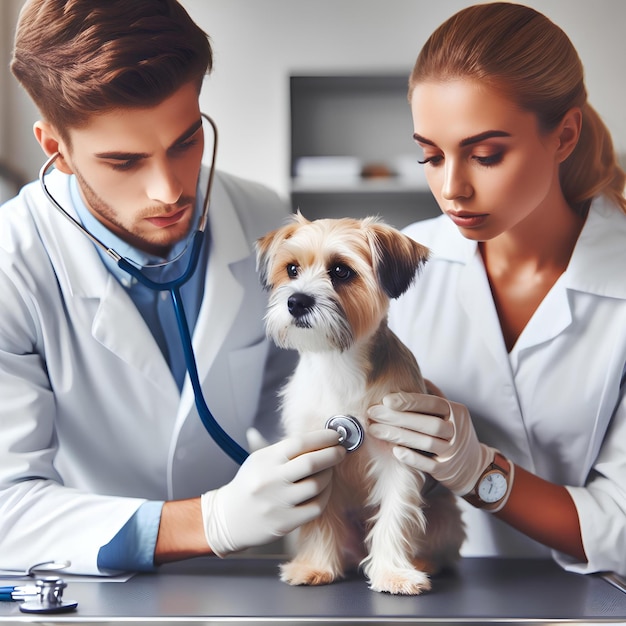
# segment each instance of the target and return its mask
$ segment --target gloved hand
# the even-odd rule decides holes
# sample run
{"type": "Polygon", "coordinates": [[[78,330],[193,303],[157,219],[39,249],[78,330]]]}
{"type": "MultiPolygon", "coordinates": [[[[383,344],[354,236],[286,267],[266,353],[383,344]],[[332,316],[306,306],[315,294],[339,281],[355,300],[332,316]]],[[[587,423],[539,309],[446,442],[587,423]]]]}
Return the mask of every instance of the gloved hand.
{"type": "Polygon", "coordinates": [[[462,496],[471,492],[484,470],[493,462],[495,450],[478,441],[468,410],[464,405],[452,402],[442,397],[424,394],[399,392],[385,396],[381,405],[371,406],[367,413],[371,421],[368,427],[368,434],[378,438],[398,445],[394,447],[393,453],[399,460],[416,469],[426,472],[457,495],[462,496]]]}
{"type": "Polygon", "coordinates": [[[265,544],[292,531],[301,525],[318,517],[325,507],[330,495],[332,468],[344,458],[346,450],[338,444],[339,436],[336,431],[325,429],[289,438],[258,450],[249,455],[231,482],[220,488],[209,492],[200,497],[206,539],[215,554],[221,556],[250,547],[265,544]]]}

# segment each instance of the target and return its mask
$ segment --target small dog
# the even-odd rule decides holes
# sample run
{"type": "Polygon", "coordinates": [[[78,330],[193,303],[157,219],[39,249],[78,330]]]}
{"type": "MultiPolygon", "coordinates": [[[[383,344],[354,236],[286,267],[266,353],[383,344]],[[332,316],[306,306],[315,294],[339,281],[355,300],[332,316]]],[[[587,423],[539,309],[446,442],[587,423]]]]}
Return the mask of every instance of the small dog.
{"type": "MultiPolygon", "coordinates": [[[[387,393],[399,391],[427,393],[416,359],[387,326],[388,301],[405,293],[429,255],[428,249],[374,217],[358,220],[349,218],[308,221],[298,212],[293,221],[257,240],[257,262],[263,286],[271,292],[265,321],[267,333],[280,347],[299,351],[299,365],[282,391],[282,419],[288,436],[324,427],[327,418],[339,414],[355,416],[364,427],[367,407],[379,403],[387,393]]],[[[396,460],[388,443],[366,436],[363,445],[334,469],[331,497],[321,517],[299,529],[297,556],[281,567],[281,580],[294,585],[323,585],[338,579],[368,551],[360,563],[373,590],[395,594],[415,595],[431,588],[428,574],[452,564],[457,558],[464,534],[459,512],[450,492],[424,495],[427,477],[396,460]],[[357,554],[350,554],[356,526],[368,532],[357,554]]]]}

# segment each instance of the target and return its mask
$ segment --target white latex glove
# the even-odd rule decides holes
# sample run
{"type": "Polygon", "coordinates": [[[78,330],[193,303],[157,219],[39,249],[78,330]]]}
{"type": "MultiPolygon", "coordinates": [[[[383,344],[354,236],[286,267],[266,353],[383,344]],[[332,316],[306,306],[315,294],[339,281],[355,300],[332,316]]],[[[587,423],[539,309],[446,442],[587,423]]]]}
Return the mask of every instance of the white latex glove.
{"type": "Polygon", "coordinates": [[[380,439],[397,444],[393,449],[394,455],[401,461],[414,468],[429,474],[457,495],[462,496],[471,492],[484,470],[493,462],[495,450],[478,441],[468,410],[465,406],[434,395],[401,392],[387,395],[381,404],[370,407],[367,414],[371,421],[368,427],[368,434],[380,439]]]}
{"type": "Polygon", "coordinates": [[[325,429],[300,435],[260,449],[249,455],[231,482],[219,489],[208,492],[201,497],[201,506],[206,539],[215,554],[221,556],[247,548],[262,545],[287,534],[303,524],[317,518],[326,506],[330,493],[332,468],[344,458],[346,450],[338,444],[339,435],[336,431],[325,429]]]}

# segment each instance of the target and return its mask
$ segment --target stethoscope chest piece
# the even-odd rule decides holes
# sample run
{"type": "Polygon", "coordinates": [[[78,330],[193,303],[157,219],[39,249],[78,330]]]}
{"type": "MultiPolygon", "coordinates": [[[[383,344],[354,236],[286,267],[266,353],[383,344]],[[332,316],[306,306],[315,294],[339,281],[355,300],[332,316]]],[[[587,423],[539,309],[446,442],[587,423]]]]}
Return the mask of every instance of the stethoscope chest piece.
{"type": "Polygon", "coordinates": [[[325,427],[337,431],[341,437],[339,443],[342,446],[349,452],[356,450],[362,444],[365,434],[363,427],[356,418],[348,415],[335,415],[327,420],[325,427]]]}
{"type": "Polygon", "coordinates": [[[42,614],[70,612],[77,608],[78,602],[71,601],[63,599],[63,592],[67,585],[62,579],[54,576],[50,576],[37,579],[35,583],[37,594],[33,599],[26,602],[21,603],[19,607],[20,611],[26,613],[37,613],[42,614]]]}

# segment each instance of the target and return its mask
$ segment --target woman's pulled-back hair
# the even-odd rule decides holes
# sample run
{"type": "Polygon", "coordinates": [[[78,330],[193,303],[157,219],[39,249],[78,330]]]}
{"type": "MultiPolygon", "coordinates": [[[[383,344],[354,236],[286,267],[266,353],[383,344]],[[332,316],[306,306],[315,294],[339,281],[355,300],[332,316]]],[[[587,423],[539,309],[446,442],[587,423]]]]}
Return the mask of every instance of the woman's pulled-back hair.
{"type": "Polygon", "coordinates": [[[541,131],[553,130],[572,107],[580,107],[583,115],[581,135],[574,151],[561,165],[560,178],[564,196],[573,209],[584,214],[592,198],[603,193],[626,212],[625,186],[626,174],[618,164],[610,134],[597,113],[588,103],[582,64],[575,49],[566,34],[545,16],[531,8],[517,4],[499,2],[472,6],[457,13],[441,25],[429,38],[419,55],[409,80],[409,100],[416,85],[426,81],[438,82],[463,78],[475,80],[499,92],[525,110],[536,114],[541,131]]]}
{"type": "Polygon", "coordinates": [[[191,19],[182,6],[175,0],[29,0],[22,9],[17,28],[11,70],[39,108],[41,115],[67,140],[67,129],[81,127],[93,115],[121,107],[150,107],[159,103],[187,82],[196,81],[200,91],[203,78],[212,68],[212,52],[208,37],[191,19]]]}

